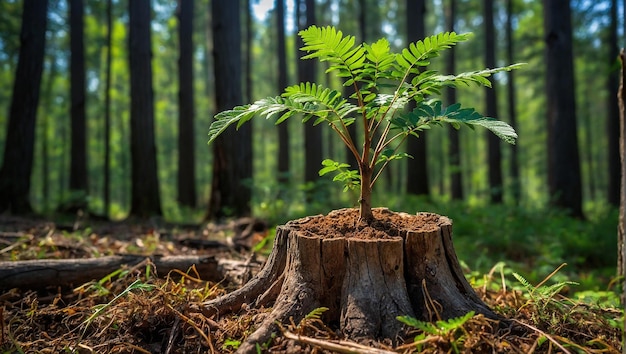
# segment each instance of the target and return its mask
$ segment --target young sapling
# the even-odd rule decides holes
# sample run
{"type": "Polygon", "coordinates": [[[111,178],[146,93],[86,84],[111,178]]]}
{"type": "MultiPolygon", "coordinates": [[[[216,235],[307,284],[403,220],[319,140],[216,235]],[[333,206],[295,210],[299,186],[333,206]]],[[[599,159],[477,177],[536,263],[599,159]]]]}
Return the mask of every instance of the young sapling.
{"type": "Polygon", "coordinates": [[[488,77],[496,73],[519,68],[523,64],[518,64],[451,75],[444,75],[427,68],[442,51],[469,39],[471,34],[458,34],[454,32],[440,33],[410,44],[398,53],[392,52],[388,40],[383,38],[373,43],[364,43],[356,45],[354,36],[345,36],[333,27],[318,27],[314,25],[298,33],[305,45],[300,49],[306,53],[301,59],[317,59],[328,64],[327,74],[334,74],[342,81],[344,86],[353,86],[354,94],[343,98],[341,92],[315,83],[305,82],[288,87],[280,96],[264,98],[248,105],[240,106],[217,114],[209,129],[209,143],[235,122],[238,127],[258,115],[276,119],[277,125],[294,116],[301,115],[303,124],[314,118],[314,124],[326,123],[355,157],[357,164],[356,169],[348,164],[327,159],[323,161],[320,175],[335,172],[334,180],[344,183],[347,188],[360,188],[359,205],[359,221],[369,222],[373,219],[372,208],[372,188],[389,162],[409,155],[399,150],[409,136],[418,137],[422,130],[447,123],[458,129],[464,124],[470,127],[481,126],[490,130],[506,142],[514,144],[517,137],[515,130],[507,123],[482,115],[472,108],[464,108],[457,102],[444,107],[439,97],[442,88],[474,85],[492,87],[488,77]],[[360,124],[363,141],[362,146],[358,147],[347,126],[352,124],[360,124]],[[405,109],[412,100],[417,106],[409,112],[405,109]]]}

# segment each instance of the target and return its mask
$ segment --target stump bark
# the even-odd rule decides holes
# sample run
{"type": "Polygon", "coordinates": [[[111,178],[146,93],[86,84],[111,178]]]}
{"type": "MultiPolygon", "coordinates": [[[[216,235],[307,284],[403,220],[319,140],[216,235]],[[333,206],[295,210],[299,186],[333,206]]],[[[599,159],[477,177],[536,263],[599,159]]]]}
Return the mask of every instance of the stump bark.
{"type": "Polygon", "coordinates": [[[278,328],[277,323],[298,322],[311,311],[319,307],[328,307],[323,318],[328,325],[339,329],[348,339],[360,341],[370,339],[390,339],[394,342],[402,335],[403,326],[395,317],[405,315],[428,321],[458,317],[472,310],[493,319],[500,319],[477,296],[463,275],[452,242],[452,222],[446,217],[431,213],[405,214],[378,208],[374,210],[375,221],[367,225],[355,225],[359,215],[356,209],[343,209],[334,211],[325,216],[321,215],[295,220],[277,228],[273,250],[262,270],[241,288],[224,296],[204,303],[202,310],[209,317],[239,310],[245,304],[250,307],[273,306],[272,311],[240,347],[238,352],[255,352],[256,343],[265,343],[278,328]]]}

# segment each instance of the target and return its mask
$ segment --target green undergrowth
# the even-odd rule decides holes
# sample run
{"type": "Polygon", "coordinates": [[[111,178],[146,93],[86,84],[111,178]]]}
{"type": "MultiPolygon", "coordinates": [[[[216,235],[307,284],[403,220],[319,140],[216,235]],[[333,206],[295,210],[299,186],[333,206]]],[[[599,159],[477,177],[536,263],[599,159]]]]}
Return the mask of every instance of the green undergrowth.
{"type": "Polygon", "coordinates": [[[512,330],[509,334],[517,332],[520,337],[490,337],[487,332],[477,336],[477,332],[490,327],[489,321],[481,315],[471,312],[463,316],[446,320],[438,320],[433,323],[421,321],[407,316],[401,316],[397,319],[414,329],[415,338],[401,348],[423,353],[438,352],[458,353],[475,351],[489,348],[493,351],[502,351],[541,352],[585,353],[618,352],[620,335],[624,329],[624,311],[615,295],[605,302],[571,298],[565,295],[570,287],[576,286],[576,282],[556,280],[559,276],[564,264],[555,269],[537,284],[533,284],[522,275],[499,263],[483,276],[481,284],[475,283],[477,291],[490,307],[510,321],[512,330]]]}
{"type": "Polygon", "coordinates": [[[473,205],[455,201],[437,202],[406,198],[402,201],[395,203],[392,209],[410,212],[417,211],[428,211],[451,217],[453,224],[455,249],[460,260],[477,275],[487,273],[497,262],[504,262],[510,267],[515,269],[532,282],[537,282],[563,263],[568,263],[555,277],[557,281],[573,280],[579,283],[577,291],[594,290],[592,291],[616,290],[617,283],[615,278],[617,257],[617,223],[618,211],[598,208],[587,213],[587,220],[581,220],[570,217],[562,211],[546,208],[533,209],[508,205],[473,205]]]}

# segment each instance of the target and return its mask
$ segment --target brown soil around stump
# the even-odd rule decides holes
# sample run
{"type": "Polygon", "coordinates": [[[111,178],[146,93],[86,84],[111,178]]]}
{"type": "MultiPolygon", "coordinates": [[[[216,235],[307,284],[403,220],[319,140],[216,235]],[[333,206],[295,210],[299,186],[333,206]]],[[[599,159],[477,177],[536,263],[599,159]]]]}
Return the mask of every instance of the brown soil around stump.
{"type": "Polygon", "coordinates": [[[273,306],[272,311],[253,334],[240,347],[238,352],[254,352],[256,343],[265,343],[278,328],[276,322],[286,324],[290,319],[297,323],[313,309],[327,306],[323,319],[329,326],[336,326],[348,339],[390,339],[394,342],[402,334],[403,326],[395,317],[406,314],[427,321],[457,317],[473,311],[494,319],[499,319],[478,297],[464,277],[452,244],[452,222],[446,217],[431,213],[405,214],[380,208],[373,211],[376,220],[367,225],[357,223],[358,209],[341,209],[328,214],[298,219],[277,228],[273,249],[263,269],[251,280],[238,290],[203,304],[203,312],[207,317],[237,311],[245,304],[249,307],[273,306]]]}

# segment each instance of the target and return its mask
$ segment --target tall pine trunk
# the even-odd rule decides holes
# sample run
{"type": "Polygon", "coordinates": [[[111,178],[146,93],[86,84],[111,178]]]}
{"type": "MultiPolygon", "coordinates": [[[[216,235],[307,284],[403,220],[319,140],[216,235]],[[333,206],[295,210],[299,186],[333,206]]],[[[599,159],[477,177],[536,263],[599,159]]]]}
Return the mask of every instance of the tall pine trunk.
{"type": "Polygon", "coordinates": [[[180,0],[178,4],[179,32],[179,59],[178,63],[179,79],[179,91],[178,95],[179,105],[178,157],[179,164],[177,180],[178,194],[178,201],[181,205],[192,208],[196,206],[195,160],[195,150],[194,127],[195,114],[194,109],[193,68],[193,20],[194,0],[180,0]]]}
{"type": "MultiPolygon", "coordinates": [[[[313,183],[319,180],[318,172],[323,158],[322,143],[322,126],[313,126],[313,120],[311,120],[304,125],[304,140],[305,156],[304,177],[305,183],[313,183]]],[[[315,0],[297,0],[299,4],[298,8],[300,13],[296,13],[297,19],[298,29],[303,30],[316,23],[315,0]]],[[[301,39],[298,39],[297,54],[298,82],[317,82],[317,65],[315,61],[311,60],[300,60],[301,54],[298,49],[302,47],[301,39]]],[[[311,195],[306,197],[310,199],[311,195]]]]}
{"type": "MultiPolygon", "coordinates": [[[[218,137],[213,145],[213,177],[207,219],[214,219],[229,216],[245,216],[250,214],[251,189],[246,183],[250,183],[252,176],[252,124],[243,125],[237,132],[233,126],[218,137]]],[[[242,57],[241,48],[240,5],[238,1],[211,1],[212,21],[214,52],[213,50],[214,65],[216,112],[227,110],[242,104],[242,57]]]]}
{"type": "Polygon", "coordinates": [[[150,1],[129,1],[129,48],[131,110],[130,114],[131,128],[131,205],[130,216],[147,217],[162,215],[159,191],[154,128],[154,111],[152,77],[150,15],[151,17],[150,1]]]}
{"type": "MultiPolygon", "coordinates": [[[[413,157],[413,159],[407,159],[407,174],[406,189],[407,193],[417,195],[429,195],[429,187],[427,157],[427,133],[422,131],[419,138],[409,137],[407,140],[407,153],[413,157]]],[[[421,40],[425,37],[425,26],[426,4],[425,0],[406,0],[406,17],[407,39],[409,43],[415,42],[421,40]]],[[[408,106],[408,110],[412,110],[417,106],[413,100],[408,106]]]]}
{"type": "Polygon", "coordinates": [[[548,186],[552,205],[569,211],[575,217],[583,217],[582,206],[581,176],[577,132],[574,69],[572,43],[571,11],[569,1],[555,0],[544,0],[544,29],[546,45],[546,79],[548,123],[548,186]]]}
{"type": "MultiPolygon", "coordinates": [[[[509,164],[510,177],[512,180],[512,198],[515,204],[519,204],[521,195],[521,186],[519,172],[519,162],[517,145],[511,145],[511,156],[509,164]]],[[[508,72],[507,89],[507,98],[508,104],[509,122],[513,127],[517,126],[517,118],[516,107],[517,103],[515,91],[515,75],[513,71],[508,72]]],[[[506,50],[508,63],[514,63],[514,49],[512,24],[513,20],[513,0],[507,0],[506,3],[507,12],[506,31],[506,40],[507,46],[506,50]]]]}
{"type": "Polygon", "coordinates": [[[110,191],[111,179],[111,103],[111,86],[112,44],[112,0],[107,0],[106,18],[107,24],[107,32],[106,39],[107,47],[106,58],[105,89],[105,111],[104,136],[105,144],[104,165],[104,169],[103,173],[104,177],[104,209],[103,213],[105,217],[109,218],[111,199],[110,191]]]}
{"type": "MultiPolygon", "coordinates": [[[[460,147],[459,131],[452,126],[448,128],[449,134],[449,156],[451,184],[451,198],[455,200],[463,200],[464,194],[462,180],[461,158],[460,147]]],[[[446,9],[446,13],[447,31],[451,32],[455,31],[456,13],[456,0],[449,0],[446,9]]],[[[456,70],[456,56],[455,48],[453,47],[448,51],[446,63],[446,70],[448,74],[455,74],[456,70]]],[[[447,104],[451,104],[457,102],[456,88],[451,87],[446,89],[447,104]]]]}
{"type": "MultiPolygon", "coordinates": [[[[288,84],[286,49],[285,36],[285,0],[276,0],[276,15],[277,37],[278,75],[278,92],[283,92],[288,84]]],[[[283,184],[288,183],[289,179],[290,165],[289,123],[289,120],[277,126],[278,132],[278,181],[283,184]]]]}
{"type": "Polygon", "coordinates": [[[65,207],[69,211],[74,211],[86,208],[88,191],[86,136],[86,89],[85,66],[83,29],[84,13],[84,5],[83,0],[70,0],[70,82],[71,104],[71,149],[69,186],[70,192],[70,199],[66,201],[65,207]]]}
{"type": "MultiPolygon", "coordinates": [[[[493,134],[487,131],[488,147],[488,169],[490,196],[491,203],[502,203],[503,199],[503,188],[502,165],[501,148],[500,139],[493,134]]],[[[495,49],[496,42],[493,14],[493,0],[485,0],[483,4],[484,8],[485,30],[485,63],[487,68],[496,68],[495,49]]],[[[496,81],[494,77],[490,75],[491,88],[485,88],[486,106],[486,115],[490,117],[498,117],[496,90],[496,81]]]]}
{"type": "Polygon", "coordinates": [[[45,48],[45,35],[47,20],[48,0],[24,0],[23,5],[22,22],[20,41],[19,57],[14,81],[13,94],[9,112],[9,118],[2,167],[0,171],[0,213],[10,211],[17,214],[29,213],[33,211],[29,199],[31,174],[33,164],[35,125],[43,66],[43,60],[45,48]]]}
{"type": "MultiPolygon", "coordinates": [[[[621,69],[621,75],[618,94],[620,134],[619,149],[621,166],[620,193],[620,204],[617,234],[618,238],[617,242],[618,250],[617,274],[622,280],[622,291],[621,300],[623,305],[626,304],[626,272],[626,239],[625,235],[626,231],[626,106],[626,56],[623,48],[620,55],[621,69]]],[[[623,330],[623,344],[626,344],[626,334],[623,330]]]]}
{"type": "Polygon", "coordinates": [[[611,0],[610,17],[610,22],[608,34],[609,55],[607,59],[607,64],[609,71],[607,86],[608,91],[607,104],[607,110],[608,114],[607,121],[608,147],[608,173],[609,181],[607,194],[608,202],[614,206],[618,206],[620,201],[619,195],[620,187],[620,183],[619,128],[618,94],[619,76],[617,71],[613,69],[618,59],[619,55],[617,33],[617,11],[617,0],[611,0]]]}

